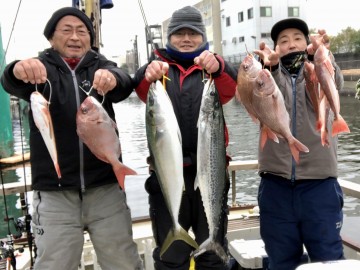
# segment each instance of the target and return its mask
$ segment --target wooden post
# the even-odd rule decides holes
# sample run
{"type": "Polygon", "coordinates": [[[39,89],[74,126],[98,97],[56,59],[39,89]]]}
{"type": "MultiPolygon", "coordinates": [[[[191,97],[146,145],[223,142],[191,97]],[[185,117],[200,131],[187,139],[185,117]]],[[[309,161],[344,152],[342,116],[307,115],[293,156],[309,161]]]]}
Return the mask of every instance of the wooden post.
{"type": "Polygon", "coordinates": [[[94,40],[92,46],[95,49],[99,51],[100,49],[100,28],[101,20],[100,5],[99,0],[85,0],[85,14],[91,19],[95,31],[95,35],[94,40]]]}

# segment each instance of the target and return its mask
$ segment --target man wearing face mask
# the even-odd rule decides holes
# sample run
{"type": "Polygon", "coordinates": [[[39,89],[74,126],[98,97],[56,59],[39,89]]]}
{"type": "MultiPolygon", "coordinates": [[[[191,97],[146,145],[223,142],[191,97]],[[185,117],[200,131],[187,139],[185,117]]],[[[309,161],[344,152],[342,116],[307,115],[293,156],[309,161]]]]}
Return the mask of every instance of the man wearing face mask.
{"type": "MultiPolygon", "coordinates": [[[[340,234],[343,218],[343,195],[337,179],[337,136],[329,136],[329,146],[323,146],[321,142],[320,133],[315,129],[316,115],[308,93],[305,88],[304,67],[304,61],[308,60],[312,61],[314,57],[315,47],[309,45],[309,32],[307,24],[301,20],[294,17],[277,22],[272,28],[271,37],[275,45],[274,51],[262,42],[259,50],[255,51],[272,74],[283,96],[291,120],[289,124],[293,135],[309,148],[309,153],[301,153],[299,163],[295,162],[291,155],[287,141],[280,139],[279,144],[268,139],[263,150],[259,150],[259,169],[261,180],[259,188],[258,199],[260,210],[260,231],[269,259],[269,269],[276,270],[293,270],[300,264],[304,245],[312,262],[343,259],[343,249],[340,234]]],[[[343,78],[340,70],[332,57],[332,64],[335,69],[335,78],[337,90],[342,90],[343,78]]],[[[329,47],[329,39],[324,30],[319,30],[318,35],[313,36],[318,43],[329,47]]],[[[328,117],[326,124],[331,131],[332,117],[328,117]]]]}

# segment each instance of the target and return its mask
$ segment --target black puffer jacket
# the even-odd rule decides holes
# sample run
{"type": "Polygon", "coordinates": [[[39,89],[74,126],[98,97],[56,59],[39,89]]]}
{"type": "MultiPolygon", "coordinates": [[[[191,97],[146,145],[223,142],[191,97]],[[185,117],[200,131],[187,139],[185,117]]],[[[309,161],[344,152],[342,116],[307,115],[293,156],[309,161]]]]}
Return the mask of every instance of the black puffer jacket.
{"type": "MultiPolygon", "coordinates": [[[[59,162],[62,178],[58,180],[51,158],[41,135],[34,122],[31,110],[29,114],[30,130],[30,143],[32,178],[32,185],[35,190],[42,190],[83,189],[117,182],[111,166],[97,159],[81,141],[76,132],[76,112],[86,95],[78,86],[84,86],[84,82],[89,82],[88,86],[92,84],[95,71],[99,69],[107,69],[114,74],[117,81],[117,87],[106,94],[103,106],[115,122],[115,116],[112,103],[121,101],[128,97],[133,90],[130,76],[126,74],[111,61],[107,60],[104,56],[93,51],[89,51],[79,63],[75,70],[71,70],[59,54],[52,49],[48,49],[40,53],[39,58],[44,64],[47,70],[48,79],[52,86],[52,94],[50,102],[50,112],[53,123],[59,162]]],[[[35,86],[16,79],[13,74],[13,70],[16,60],[7,66],[1,78],[2,87],[10,94],[29,101],[31,93],[35,90],[35,86]]],[[[49,88],[47,84],[42,84],[37,87],[45,98],[49,99],[49,88]]],[[[92,91],[91,95],[102,101],[103,97],[92,91]]]]}

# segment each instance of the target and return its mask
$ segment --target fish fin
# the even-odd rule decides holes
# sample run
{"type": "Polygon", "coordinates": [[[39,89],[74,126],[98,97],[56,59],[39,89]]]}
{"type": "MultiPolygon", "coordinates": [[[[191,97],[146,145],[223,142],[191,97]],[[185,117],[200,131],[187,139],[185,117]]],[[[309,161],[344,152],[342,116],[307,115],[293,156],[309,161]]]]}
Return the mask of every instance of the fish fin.
{"type": "Polygon", "coordinates": [[[199,247],[198,249],[193,252],[193,254],[194,258],[206,252],[207,251],[213,251],[226,265],[229,261],[229,257],[222,246],[218,243],[213,241],[213,240],[209,238],[203,242],[199,247]]]}
{"type": "Polygon", "coordinates": [[[236,87],[235,96],[236,100],[241,103],[241,97],[239,92],[238,87],[236,87]]]}
{"type": "Polygon", "coordinates": [[[46,128],[48,128],[50,133],[50,139],[51,137],[51,133],[52,131],[50,127],[51,127],[51,122],[50,124],[51,118],[51,116],[49,111],[47,107],[43,107],[41,110],[43,114],[44,123],[46,124],[46,128]]]}
{"type": "Polygon", "coordinates": [[[297,164],[298,162],[299,164],[299,154],[300,152],[304,152],[308,153],[309,151],[309,149],[303,144],[295,138],[294,137],[290,140],[288,140],[289,147],[293,157],[297,164]]]}
{"type": "Polygon", "coordinates": [[[199,186],[199,184],[198,177],[196,176],[194,184],[194,190],[196,190],[199,186]]]}
{"type": "Polygon", "coordinates": [[[334,120],[332,130],[332,135],[333,137],[338,134],[341,133],[350,133],[350,130],[346,122],[340,114],[339,113],[337,119],[334,120]]]}
{"type": "Polygon", "coordinates": [[[123,191],[124,189],[125,191],[125,185],[124,183],[126,174],[127,175],[137,175],[137,172],[130,168],[120,162],[119,162],[117,166],[113,166],[113,170],[115,174],[119,184],[123,191]]]}
{"type": "Polygon", "coordinates": [[[274,142],[279,143],[279,140],[277,136],[271,129],[264,125],[262,125],[260,133],[261,139],[260,138],[260,143],[261,149],[263,149],[265,145],[268,138],[272,139],[274,142]]]}
{"type": "Polygon", "coordinates": [[[160,259],[174,241],[179,240],[181,240],[185,242],[189,245],[193,247],[194,249],[198,249],[198,245],[194,239],[180,226],[180,228],[179,230],[173,229],[170,230],[165,240],[164,241],[160,251],[160,259]]]}
{"type": "Polygon", "coordinates": [[[329,73],[334,81],[335,81],[334,77],[335,73],[334,68],[330,60],[331,59],[326,59],[328,60],[324,61],[324,64],[325,68],[329,73]]]}
{"type": "Polygon", "coordinates": [[[118,129],[117,125],[115,121],[111,119],[111,125],[117,132],[118,130],[118,129]]]}
{"type": "Polygon", "coordinates": [[[316,130],[319,131],[321,130],[323,124],[321,120],[317,120],[316,123],[316,130]]]}
{"type": "Polygon", "coordinates": [[[329,147],[330,145],[328,138],[328,131],[326,130],[322,131],[321,132],[321,140],[322,146],[326,146],[329,147]]]}

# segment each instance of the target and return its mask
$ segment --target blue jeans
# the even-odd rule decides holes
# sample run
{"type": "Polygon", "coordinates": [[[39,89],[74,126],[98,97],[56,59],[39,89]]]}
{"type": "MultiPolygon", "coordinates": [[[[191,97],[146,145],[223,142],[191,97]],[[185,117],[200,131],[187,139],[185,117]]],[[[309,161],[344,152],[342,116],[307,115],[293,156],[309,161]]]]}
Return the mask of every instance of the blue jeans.
{"type": "Polygon", "coordinates": [[[343,220],[342,206],[343,208],[343,196],[342,191],[336,179],[332,178],[321,180],[297,180],[294,184],[289,180],[270,174],[264,174],[261,179],[258,196],[258,200],[260,211],[260,230],[261,236],[265,244],[265,249],[269,257],[269,269],[274,270],[291,270],[296,268],[300,264],[303,251],[303,246],[305,246],[309,257],[312,262],[330,260],[344,259],[342,241],[340,234],[343,220]]]}

